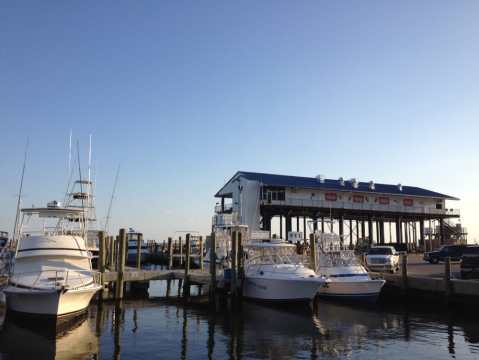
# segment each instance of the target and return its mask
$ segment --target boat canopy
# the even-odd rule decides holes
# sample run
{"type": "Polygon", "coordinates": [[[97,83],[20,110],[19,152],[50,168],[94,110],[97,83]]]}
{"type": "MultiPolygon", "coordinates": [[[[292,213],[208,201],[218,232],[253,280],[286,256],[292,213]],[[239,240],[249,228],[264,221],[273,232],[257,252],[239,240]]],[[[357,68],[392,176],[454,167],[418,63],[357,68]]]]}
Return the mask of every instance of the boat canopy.
{"type": "Polygon", "coordinates": [[[71,219],[73,218],[80,219],[84,218],[86,213],[85,209],[77,208],[48,207],[44,208],[25,208],[21,210],[23,214],[28,215],[37,215],[41,218],[67,218],[71,219]]]}

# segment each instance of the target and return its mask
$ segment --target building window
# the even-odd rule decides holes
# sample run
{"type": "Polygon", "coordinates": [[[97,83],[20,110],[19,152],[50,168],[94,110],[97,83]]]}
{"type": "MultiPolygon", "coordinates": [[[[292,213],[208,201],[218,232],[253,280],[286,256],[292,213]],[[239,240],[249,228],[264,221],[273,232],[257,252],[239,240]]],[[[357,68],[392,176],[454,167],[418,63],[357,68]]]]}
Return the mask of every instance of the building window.
{"type": "Polygon", "coordinates": [[[436,203],[436,209],[437,209],[441,210],[443,207],[442,203],[436,203]]]}

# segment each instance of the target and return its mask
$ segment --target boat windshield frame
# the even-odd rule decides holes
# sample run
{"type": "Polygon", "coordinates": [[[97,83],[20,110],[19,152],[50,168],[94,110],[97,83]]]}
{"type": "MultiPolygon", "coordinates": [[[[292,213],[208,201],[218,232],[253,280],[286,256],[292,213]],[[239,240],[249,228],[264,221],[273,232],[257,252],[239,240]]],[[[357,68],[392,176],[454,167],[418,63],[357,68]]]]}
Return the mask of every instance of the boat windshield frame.
{"type": "Polygon", "coordinates": [[[264,243],[258,243],[256,244],[249,244],[244,246],[245,258],[245,266],[246,268],[252,265],[271,265],[288,264],[297,265],[305,263],[304,256],[297,254],[295,245],[287,243],[278,244],[264,243]]]}

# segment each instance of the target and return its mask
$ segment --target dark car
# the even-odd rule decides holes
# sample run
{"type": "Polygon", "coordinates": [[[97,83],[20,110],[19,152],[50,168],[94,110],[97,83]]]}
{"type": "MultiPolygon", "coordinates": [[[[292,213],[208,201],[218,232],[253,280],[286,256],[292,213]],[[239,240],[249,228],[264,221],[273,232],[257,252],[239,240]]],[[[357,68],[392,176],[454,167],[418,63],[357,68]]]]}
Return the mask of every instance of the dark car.
{"type": "Polygon", "coordinates": [[[461,260],[462,254],[468,247],[467,245],[445,245],[436,251],[428,252],[424,253],[423,259],[433,264],[437,264],[438,262],[443,261],[448,257],[450,257],[452,261],[457,261],[461,260]]]}
{"type": "Polygon", "coordinates": [[[472,246],[466,248],[461,258],[461,263],[460,267],[461,273],[461,278],[464,279],[475,278],[479,278],[479,246],[472,246]]]}

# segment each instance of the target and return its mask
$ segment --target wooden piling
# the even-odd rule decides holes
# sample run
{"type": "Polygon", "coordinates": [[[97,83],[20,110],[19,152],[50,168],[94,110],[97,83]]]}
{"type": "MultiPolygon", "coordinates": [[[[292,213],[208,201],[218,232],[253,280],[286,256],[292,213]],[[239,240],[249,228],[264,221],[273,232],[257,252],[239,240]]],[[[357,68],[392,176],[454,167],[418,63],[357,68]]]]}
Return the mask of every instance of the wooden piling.
{"type": "Polygon", "coordinates": [[[190,262],[191,242],[191,236],[188,232],[188,234],[186,234],[186,241],[185,258],[184,279],[183,289],[183,293],[184,297],[188,297],[190,293],[190,285],[189,278],[190,262]]]}
{"type": "Polygon", "coordinates": [[[451,280],[451,258],[447,257],[445,261],[444,278],[445,298],[446,302],[449,302],[453,292],[451,280]]]}
{"type": "Polygon", "coordinates": [[[200,270],[203,270],[204,268],[204,262],[203,251],[204,253],[203,244],[203,238],[204,237],[200,236],[199,241],[199,258],[200,270]]]}
{"type": "Polygon", "coordinates": [[[317,267],[316,246],[316,241],[315,234],[310,234],[310,266],[315,272],[317,267]]]}
{"type": "Polygon", "coordinates": [[[170,237],[168,237],[168,269],[170,269],[170,271],[173,267],[173,255],[172,238],[170,237]]]}
{"type": "Polygon", "coordinates": [[[119,235],[118,258],[118,267],[116,287],[115,297],[118,300],[123,298],[123,294],[124,274],[126,258],[126,248],[127,248],[126,244],[127,242],[125,229],[120,229],[119,235]]]}
{"type": "Polygon", "coordinates": [[[242,296],[242,291],[244,275],[244,266],[243,245],[242,232],[238,230],[237,237],[237,284],[238,294],[242,296]]]}
{"type": "Polygon", "coordinates": [[[181,267],[183,264],[183,252],[182,239],[180,235],[179,240],[179,248],[180,259],[179,261],[181,267]]]}
{"type": "Polygon", "coordinates": [[[101,274],[105,273],[106,255],[106,242],[105,235],[104,231],[99,231],[98,235],[99,241],[99,250],[98,265],[98,269],[101,274]]]}
{"type": "Polygon", "coordinates": [[[110,239],[109,244],[110,242],[109,249],[109,268],[111,271],[115,270],[115,250],[116,244],[114,236],[109,236],[110,239]]]}
{"type": "Polygon", "coordinates": [[[143,234],[138,234],[137,237],[137,248],[136,261],[137,269],[141,269],[141,247],[143,239],[143,234]]]}
{"type": "Polygon", "coordinates": [[[237,238],[239,231],[233,231],[232,234],[232,238],[231,265],[231,292],[233,296],[236,296],[237,292],[237,246],[237,242],[238,238],[237,238]]]}
{"type": "Polygon", "coordinates": [[[408,283],[408,279],[407,260],[408,256],[407,253],[402,253],[401,256],[401,268],[402,282],[401,280],[402,288],[402,292],[403,296],[407,296],[408,283]]]}
{"type": "Polygon", "coordinates": [[[211,234],[210,241],[209,257],[210,265],[210,273],[211,281],[209,290],[210,298],[211,303],[214,304],[216,288],[216,239],[214,230],[211,234]]]}

